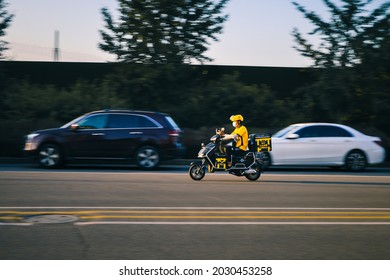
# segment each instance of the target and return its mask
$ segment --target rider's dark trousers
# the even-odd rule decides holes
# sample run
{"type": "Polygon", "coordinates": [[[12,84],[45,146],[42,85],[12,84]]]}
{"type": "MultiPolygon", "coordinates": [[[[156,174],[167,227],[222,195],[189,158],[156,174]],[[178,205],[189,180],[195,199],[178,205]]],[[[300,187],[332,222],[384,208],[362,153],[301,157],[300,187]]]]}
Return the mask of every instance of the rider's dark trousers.
{"type": "Polygon", "coordinates": [[[226,149],[227,161],[231,163],[233,162],[233,155],[234,157],[241,156],[245,156],[246,152],[239,148],[230,146],[227,146],[226,149]]]}

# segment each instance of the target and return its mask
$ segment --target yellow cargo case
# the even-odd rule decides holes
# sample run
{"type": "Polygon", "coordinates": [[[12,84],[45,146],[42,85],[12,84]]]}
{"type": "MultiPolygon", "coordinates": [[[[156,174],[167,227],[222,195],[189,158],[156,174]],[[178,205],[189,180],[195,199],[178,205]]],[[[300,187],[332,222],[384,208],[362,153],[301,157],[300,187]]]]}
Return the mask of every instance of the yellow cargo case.
{"type": "Polygon", "coordinates": [[[272,137],[271,133],[263,133],[261,134],[250,134],[249,137],[249,149],[253,152],[263,152],[268,151],[268,152],[272,150],[272,142],[271,137],[272,137]]]}

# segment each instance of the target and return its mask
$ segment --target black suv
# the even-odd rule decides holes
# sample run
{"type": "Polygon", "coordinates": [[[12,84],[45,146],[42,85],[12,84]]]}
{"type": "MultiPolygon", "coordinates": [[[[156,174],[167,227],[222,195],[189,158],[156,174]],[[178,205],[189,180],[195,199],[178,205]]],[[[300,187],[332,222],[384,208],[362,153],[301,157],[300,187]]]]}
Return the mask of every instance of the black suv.
{"type": "Polygon", "coordinates": [[[25,137],[24,153],[35,157],[40,165],[47,168],[55,168],[73,160],[124,160],[135,159],[138,166],[144,169],[152,169],[158,166],[162,159],[171,159],[181,157],[185,149],[180,141],[181,130],[170,116],[164,113],[126,110],[103,110],[85,114],[59,128],[35,131],[25,137]]]}

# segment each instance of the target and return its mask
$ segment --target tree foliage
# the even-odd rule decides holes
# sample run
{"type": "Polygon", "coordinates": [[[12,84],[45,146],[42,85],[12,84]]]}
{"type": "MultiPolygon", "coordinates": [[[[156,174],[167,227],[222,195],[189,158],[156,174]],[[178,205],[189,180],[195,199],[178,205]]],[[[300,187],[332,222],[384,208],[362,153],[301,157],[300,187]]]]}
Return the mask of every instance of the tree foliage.
{"type": "Polygon", "coordinates": [[[99,46],[102,50],[115,55],[119,61],[149,64],[180,63],[187,63],[194,59],[200,62],[212,60],[204,54],[211,39],[217,42],[217,35],[223,32],[223,23],[227,20],[227,16],[221,13],[229,0],[119,0],[119,18],[116,22],[107,8],[102,8],[102,13],[105,23],[105,30],[100,30],[102,41],[99,46]]]}
{"type": "Polygon", "coordinates": [[[296,49],[304,56],[308,57],[313,60],[314,65],[328,68],[333,67],[348,67],[355,66],[363,62],[366,54],[381,48],[386,39],[389,35],[389,23],[390,17],[389,13],[390,1],[386,2],[379,7],[370,11],[364,8],[374,0],[341,0],[341,8],[329,0],[322,0],[328,8],[331,15],[329,21],[323,20],[317,13],[308,10],[296,2],[292,4],[314,25],[314,29],[309,33],[319,40],[319,44],[310,43],[297,28],[294,28],[293,35],[297,44],[296,49]]]}
{"type": "Polygon", "coordinates": [[[296,2],[292,3],[315,27],[309,35],[313,35],[313,42],[320,41],[317,44],[310,42],[296,29],[292,32],[297,44],[296,49],[304,56],[311,58],[314,66],[318,68],[316,72],[318,77],[316,82],[295,93],[303,100],[300,107],[304,110],[304,115],[311,116],[314,121],[335,121],[353,125],[357,124],[383,128],[389,131],[390,125],[382,123],[384,114],[390,119],[390,89],[389,85],[390,77],[390,16],[389,12],[390,0],[384,3],[378,7],[369,11],[367,7],[373,0],[339,0],[342,4],[338,6],[329,0],[323,0],[330,13],[328,22],[321,18],[317,13],[308,10],[296,2]]]}
{"type": "Polygon", "coordinates": [[[5,0],[0,0],[0,59],[2,59],[4,58],[3,53],[8,49],[7,44],[9,43],[5,42],[7,41],[1,40],[1,37],[5,36],[6,32],[5,31],[9,26],[13,19],[14,15],[8,13],[6,10],[7,2],[6,4],[5,0]]]}

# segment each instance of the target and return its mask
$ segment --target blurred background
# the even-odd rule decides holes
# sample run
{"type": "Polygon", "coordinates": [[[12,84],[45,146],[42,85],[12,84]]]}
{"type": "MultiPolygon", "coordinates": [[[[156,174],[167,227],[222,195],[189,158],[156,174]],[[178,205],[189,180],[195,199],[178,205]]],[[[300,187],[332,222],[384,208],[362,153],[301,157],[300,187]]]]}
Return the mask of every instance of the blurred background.
{"type": "MultiPolygon", "coordinates": [[[[24,1],[12,3],[0,0],[0,134],[0,157],[22,157],[23,136],[33,130],[60,126],[78,116],[91,111],[108,108],[124,108],[165,112],[170,114],[184,131],[183,141],[187,148],[186,158],[192,158],[196,155],[200,142],[206,142],[217,126],[230,129],[229,117],[233,114],[243,114],[249,132],[274,132],[292,123],[301,122],[333,122],[349,125],[367,134],[380,136],[388,152],[390,136],[390,99],[389,84],[390,78],[389,1],[322,1],[321,6],[310,5],[308,1],[288,2],[289,7],[293,12],[292,16],[306,23],[295,28],[294,22],[285,33],[290,39],[286,47],[296,55],[303,57],[307,65],[291,66],[283,50],[279,50],[275,53],[268,52],[266,56],[285,57],[285,66],[278,60],[278,66],[258,66],[245,62],[241,65],[224,65],[213,62],[213,55],[217,55],[227,37],[238,8],[237,1],[223,0],[219,1],[201,0],[190,6],[180,6],[183,1],[113,1],[105,8],[106,1],[92,1],[102,9],[95,12],[100,15],[101,21],[95,28],[100,35],[96,49],[110,56],[110,62],[94,62],[62,61],[61,56],[61,40],[59,32],[52,32],[53,46],[48,48],[50,61],[18,61],[12,54],[13,43],[8,41],[14,24],[21,25],[24,1]]],[[[248,35],[247,27],[241,31],[243,37],[249,37],[259,43],[269,41],[273,37],[259,37],[255,31],[261,29],[273,30],[273,25],[261,26],[252,24],[253,32],[248,35]]],[[[286,15],[282,7],[281,10],[268,9],[276,15],[286,15]]],[[[240,50],[234,57],[247,57],[244,48],[240,50]]],[[[245,40],[235,37],[235,44],[245,44],[245,40]]]]}

